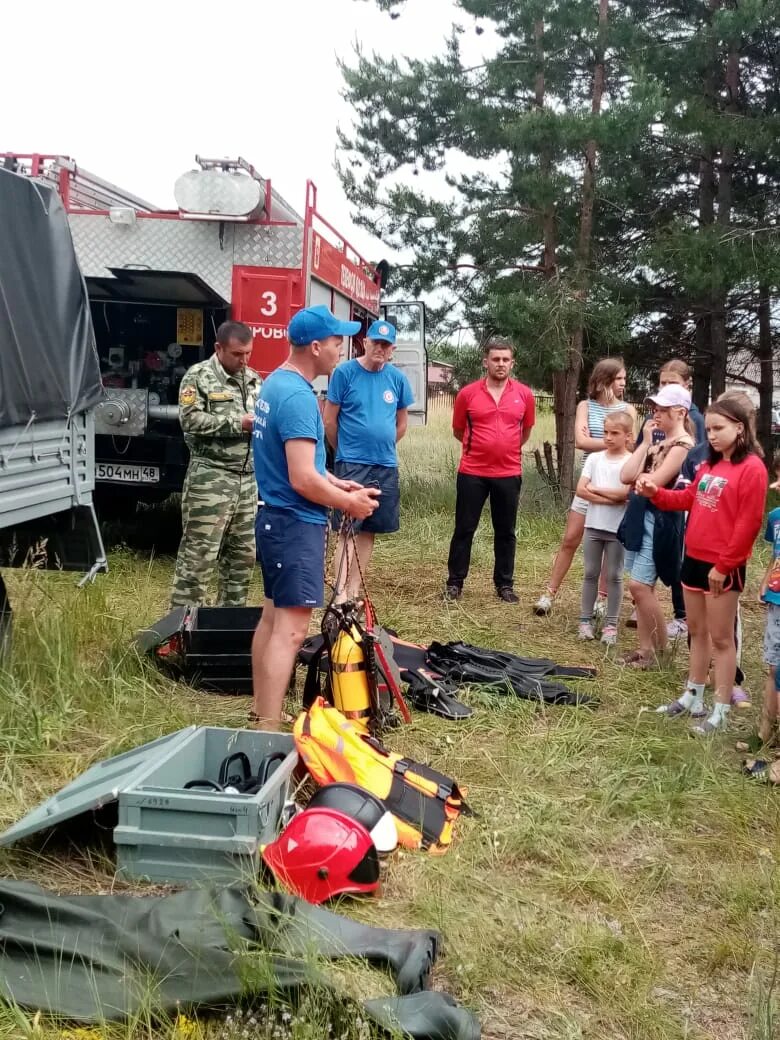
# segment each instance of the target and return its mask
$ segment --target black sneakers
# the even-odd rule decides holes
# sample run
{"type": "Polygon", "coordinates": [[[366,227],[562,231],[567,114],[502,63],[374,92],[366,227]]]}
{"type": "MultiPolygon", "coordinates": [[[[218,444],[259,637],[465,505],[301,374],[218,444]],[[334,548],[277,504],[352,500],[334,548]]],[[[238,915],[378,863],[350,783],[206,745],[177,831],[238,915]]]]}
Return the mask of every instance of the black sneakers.
{"type": "MultiPolygon", "coordinates": [[[[504,586],[506,587],[497,588],[496,593],[499,599],[507,603],[515,604],[519,602],[519,598],[515,593],[511,586],[504,586]]],[[[445,585],[444,596],[444,600],[456,600],[461,598],[463,590],[461,586],[456,584],[449,583],[445,585]]]]}

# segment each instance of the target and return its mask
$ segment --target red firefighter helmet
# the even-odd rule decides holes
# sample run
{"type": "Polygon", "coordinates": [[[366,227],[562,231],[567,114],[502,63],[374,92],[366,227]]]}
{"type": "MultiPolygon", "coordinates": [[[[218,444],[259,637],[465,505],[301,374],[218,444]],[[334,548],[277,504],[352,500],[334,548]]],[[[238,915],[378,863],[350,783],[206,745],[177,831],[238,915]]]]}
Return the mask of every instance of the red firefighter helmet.
{"type": "Polygon", "coordinates": [[[339,894],[371,894],[379,887],[379,862],[376,848],[368,831],[362,824],[343,813],[326,807],[303,810],[294,817],[276,840],[263,848],[261,857],[279,882],[293,893],[314,904],[319,904],[339,894]]]}

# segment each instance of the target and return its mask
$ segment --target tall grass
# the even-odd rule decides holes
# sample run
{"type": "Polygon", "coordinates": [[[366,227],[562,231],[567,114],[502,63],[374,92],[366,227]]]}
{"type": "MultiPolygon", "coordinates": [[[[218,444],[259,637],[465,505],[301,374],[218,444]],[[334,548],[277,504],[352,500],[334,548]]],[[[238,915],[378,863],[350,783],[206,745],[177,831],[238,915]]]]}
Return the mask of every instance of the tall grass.
{"type": "MultiPolygon", "coordinates": [[[[453,514],[455,499],[455,481],[461,454],[461,445],[452,435],[452,411],[447,406],[430,410],[427,426],[411,427],[399,445],[399,460],[402,500],[405,509],[418,516],[440,513],[453,514]]],[[[534,449],[543,445],[544,441],[554,441],[554,416],[545,410],[539,416],[531,437],[524,449],[522,507],[525,511],[548,514],[556,510],[556,501],[552,491],[536,471],[533,455],[534,449]]]]}

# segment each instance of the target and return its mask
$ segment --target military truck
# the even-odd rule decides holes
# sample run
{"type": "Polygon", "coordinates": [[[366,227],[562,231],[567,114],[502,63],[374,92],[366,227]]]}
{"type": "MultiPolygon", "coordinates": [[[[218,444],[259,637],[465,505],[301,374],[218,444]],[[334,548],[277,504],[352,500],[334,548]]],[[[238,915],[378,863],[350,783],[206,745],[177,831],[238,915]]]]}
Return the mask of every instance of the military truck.
{"type": "MultiPolygon", "coordinates": [[[[86,571],[86,578],[108,568],[93,503],[95,480],[94,410],[104,396],[86,287],[78,266],[67,215],[56,190],[0,167],[0,567],[34,565],[86,571]]],[[[12,611],[0,570],[0,651],[9,643],[12,611]]]]}

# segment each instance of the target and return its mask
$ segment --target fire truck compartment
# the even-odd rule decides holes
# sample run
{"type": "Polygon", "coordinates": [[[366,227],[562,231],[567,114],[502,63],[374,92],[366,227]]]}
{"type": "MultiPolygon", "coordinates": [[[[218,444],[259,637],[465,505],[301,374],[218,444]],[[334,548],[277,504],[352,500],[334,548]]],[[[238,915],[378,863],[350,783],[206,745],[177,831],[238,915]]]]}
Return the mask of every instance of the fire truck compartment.
{"type": "Polygon", "coordinates": [[[129,268],[110,268],[111,276],[86,278],[103,382],[107,397],[96,414],[96,470],[104,502],[107,494],[147,502],[160,500],[181,489],[189,455],[178,422],[178,388],[187,368],[211,355],[219,324],[228,318],[229,303],[196,273],[129,268]]]}

